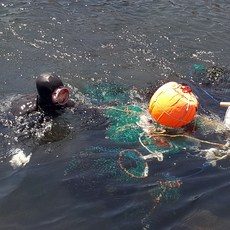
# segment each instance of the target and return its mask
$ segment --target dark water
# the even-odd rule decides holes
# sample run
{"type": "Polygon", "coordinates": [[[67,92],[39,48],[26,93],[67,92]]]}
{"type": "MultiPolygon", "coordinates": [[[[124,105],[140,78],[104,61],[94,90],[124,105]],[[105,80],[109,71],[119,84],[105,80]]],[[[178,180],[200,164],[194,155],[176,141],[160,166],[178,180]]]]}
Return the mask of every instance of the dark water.
{"type": "MultiPolygon", "coordinates": [[[[189,82],[195,93],[199,96],[200,106],[198,113],[224,120],[225,109],[219,107],[218,101],[230,101],[229,85],[204,86],[199,84],[199,80],[190,77],[194,63],[205,66],[218,65],[229,68],[230,57],[229,35],[230,3],[225,0],[182,1],[152,0],[123,1],[93,0],[71,0],[43,1],[22,0],[18,1],[0,1],[0,58],[1,78],[0,93],[2,114],[1,119],[4,124],[7,120],[4,113],[10,106],[10,102],[21,95],[35,92],[35,77],[44,72],[55,72],[60,75],[65,83],[72,87],[74,98],[89,104],[101,104],[92,96],[84,97],[85,89],[96,82],[119,84],[126,89],[118,93],[131,93],[134,87],[139,91],[148,88],[154,90],[164,82],[172,80],[189,82]]],[[[144,179],[131,178],[121,171],[116,162],[120,151],[129,148],[141,148],[136,144],[127,144],[115,143],[105,138],[108,122],[100,114],[88,113],[76,113],[68,111],[49,123],[54,127],[42,136],[45,127],[30,129],[23,133],[15,128],[9,129],[1,124],[0,205],[0,229],[129,229],[230,229],[229,188],[229,158],[219,161],[215,167],[202,167],[206,160],[202,157],[194,157],[193,150],[182,150],[172,155],[167,155],[162,163],[155,159],[149,162],[149,176],[144,179]],[[21,148],[27,157],[31,154],[29,162],[22,168],[13,169],[9,162],[16,148],[21,148]],[[184,183],[173,189],[169,185],[161,188],[158,181],[178,180],[184,183]],[[160,195],[160,202],[156,202],[160,195]]],[[[202,138],[224,144],[226,140],[226,134],[204,131],[202,138]]],[[[147,93],[139,99],[143,105],[147,104],[149,97],[147,93]]],[[[213,145],[198,145],[196,153],[213,145]]],[[[195,137],[200,137],[200,131],[195,137]]]]}

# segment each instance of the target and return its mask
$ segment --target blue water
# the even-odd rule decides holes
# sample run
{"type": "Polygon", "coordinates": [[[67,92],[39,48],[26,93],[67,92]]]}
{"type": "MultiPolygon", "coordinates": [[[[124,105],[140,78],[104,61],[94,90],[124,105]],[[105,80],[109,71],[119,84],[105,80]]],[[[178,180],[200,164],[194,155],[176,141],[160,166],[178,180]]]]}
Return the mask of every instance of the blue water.
{"type": "MultiPolygon", "coordinates": [[[[206,66],[219,65],[229,69],[230,57],[229,34],[230,4],[226,0],[210,1],[205,0],[195,1],[139,0],[135,1],[81,0],[34,1],[30,0],[6,1],[0,2],[0,81],[1,117],[0,136],[0,229],[6,230],[17,229],[77,229],[81,230],[98,229],[216,229],[224,230],[230,228],[229,189],[229,157],[217,162],[216,166],[204,167],[205,158],[197,155],[205,149],[213,147],[207,144],[196,144],[196,149],[182,149],[172,155],[166,155],[163,162],[159,162],[155,159],[149,161],[149,177],[142,179],[131,178],[117,166],[118,153],[124,149],[138,149],[144,153],[143,149],[136,143],[117,143],[108,139],[106,131],[109,124],[102,111],[75,112],[69,110],[54,120],[48,121],[43,127],[30,126],[20,130],[16,127],[8,127],[10,119],[6,114],[13,101],[20,96],[36,92],[35,77],[44,72],[56,72],[72,90],[72,98],[88,106],[104,105],[102,101],[88,93],[87,87],[96,87],[94,83],[119,85],[118,98],[124,101],[128,92],[129,97],[126,102],[134,102],[146,108],[150,95],[163,83],[170,80],[187,82],[199,98],[200,106],[197,114],[206,115],[221,125],[226,109],[219,106],[219,101],[230,101],[229,84],[224,84],[204,86],[199,84],[200,80],[192,76],[194,64],[206,66]],[[10,161],[17,148],[21,149],[26,157],[31,157],[24,167],[12,168],[10,161]],[[183,183],[174,188],[160,186],[158,181],[179,180],[183,183]]],[[[199,130],[193,134],[196,138],[226,144],[226,133],[218,132],[204,128],[203,132],[199,130]]],[[[24,126],[36,117],[23,121],[24,126]]]]}

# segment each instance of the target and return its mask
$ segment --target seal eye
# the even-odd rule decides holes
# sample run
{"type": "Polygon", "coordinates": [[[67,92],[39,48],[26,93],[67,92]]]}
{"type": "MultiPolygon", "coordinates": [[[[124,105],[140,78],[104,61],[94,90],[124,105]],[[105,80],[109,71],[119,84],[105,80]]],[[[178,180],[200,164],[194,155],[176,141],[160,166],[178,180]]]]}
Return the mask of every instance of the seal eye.
{"type": "Polygon", "coordinates": [[[55,89],[55,90],[52,95],[52,102],[55,104],[61,105],[65,105],[69,99],[69,89],[66,87],[63,87],[59,88],[55,89]]]}

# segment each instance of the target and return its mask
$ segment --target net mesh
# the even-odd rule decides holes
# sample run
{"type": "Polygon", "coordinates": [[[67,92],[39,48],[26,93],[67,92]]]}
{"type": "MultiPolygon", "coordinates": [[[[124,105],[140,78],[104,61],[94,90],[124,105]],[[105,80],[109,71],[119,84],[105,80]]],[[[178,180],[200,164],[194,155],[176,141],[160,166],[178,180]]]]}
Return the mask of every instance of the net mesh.
{"type": "Polygon", "coordinates": [[[142,158],[142,154],[138,151],[134,149],[134,150],[128,149],[120,152],[119,157],[117,162],[120,168],[129,176],[135,178],[144,178],[148,176],[148,163],[142,158]]]}
{"type": "Polygon", "coordinates": [[[131,142],[138,142],[138,138],[140,133],[143,132],[141,128],[137,126],[136,122],[140,121],[139,120],[140,114],[142,111],[142,109],[136,106],[117,106],[116,108],[112,108],[106,109],[105,113],[109,118],[110,125],[107,129],[107,137],[112,140],[116,142],[124,143],[131,142]]]}
{"type": "Polygon", "coordinates": [[[221,92],[225,94],[229,93],[230,83],[230,71],[224,67],[218,66],[211,66],[207,67],[200,65],[194,64],[190,74],[193,80],[198,83],[203,85],[204,86],[208,86],[212,88],[215,86],[214,90],[217,92],[217,91],[221,92]]]}
{"type": "Polygon", "coordinates": [[[105,103],[109,104],[110,103],[114,103],[116,102],[120,104],[121,103],[126,103],[129,99],[129,90],[123,87],[118,85],[119,84],[115,84],[104,82],[96,82],[95,84],[89,85],[85,87],[85,94],[90,98],[91,98],[92,103],[97,105],[101,105],[105,103]]]}
{"type": "MultiPolygon", "coordinates": [[[[72,178],[72,175],[78,175],[79,179],[82,176],[83,179],[85,176],[84,171],[89,173],[95,178],[91,181],[88,181],[94,187],[93,183],[100,183],[101,180],[105,180],[109,179],[109,183],[120,182],[130,182],[130,176],[122,170],[118,165],[118,157],[117,157],[122,150],[121,148],[114,148],[110,147],[110,148],[95,146],[73,156],[67,166],[64,172],[64,176],[68,178],[72,178]]],[[[137,176],[137,177],[133,176],[132,183],[139,182],[138,178],[139,175],[143,175],[143,172],[145,168],[145,163],[139,156],[139,155],[132,151],[127,152],[121,157],[120,162],[125,169],[137,176]]],[[[86,177],[84,183],[87,183],[86,177]]]]}

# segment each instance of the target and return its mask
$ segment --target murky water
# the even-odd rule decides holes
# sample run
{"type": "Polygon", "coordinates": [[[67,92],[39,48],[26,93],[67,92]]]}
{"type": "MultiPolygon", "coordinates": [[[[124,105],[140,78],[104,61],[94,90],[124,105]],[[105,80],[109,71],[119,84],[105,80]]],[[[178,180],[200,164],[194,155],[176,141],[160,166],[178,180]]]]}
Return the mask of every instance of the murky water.
{"type": "MultiPolygon", "coordinates": [[[[1,1],[0,6],[0,64],[1,72],[0,97],[1,101],[0,152],[1,159],[0,170],[0,224],[2,229],[144,229],[228,229],[230,225],[229,216],[229,157],[217,161],[215,166],[207,166],[203,151],[215,146],[196,142],[192,148],[182,148],[172,154],[165,154],[164,160],[160,162],[155,159],[148,161],[149,173],[147,178],[132,178],[120,168],[117,162],[119,153],[126,149],[136,149],[143,154],[147,154],[138,142],[117,142],[108,138],[109,119],[104,116],[104,110],[68,110],[55,119],[46,119],[42,126],[39,122],[41,114],[34,114],[23,120],[17,120],[17,126],[11,124],[13,118],[6,114],[12,102],[22,95],[30,94],[36,92],[35,77],[44,72],[56,72],[72,90],[72,98],[78,102],[84,103],[87,107],[110,106],[118,103],[133,104],[147,110],[149,96],[163,83],[170,80],[188,83],[199,98],[200,106],[197,114],[202,116],[206,115],[205,125],[193,133],[194,137],[225,145],[228,134],[221,126],[226,109],[219,106],[219,101],[230,101],[229,78],[225,83],[202,85],[201,75],[194,75],[194,64],[206,67],[218,65],[229,69],[229,34],[230,4],[224,0],[181,1],[151,0],[124,1],[92,0],[72,0],[42,1],[23,0],[19,1],[1,1]],[[11,162],[14,155],[18,158],[11,162]],[[111,94],[107,95],[108,86],[111,94]]],[[[127,169],[134,162],[126,162],[127,169]]],[[[187,142],[182,138],[181,143],[187,142]]]]}

